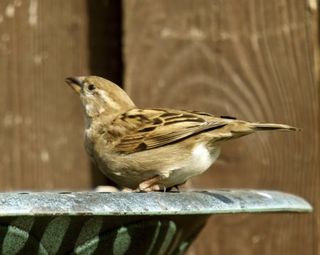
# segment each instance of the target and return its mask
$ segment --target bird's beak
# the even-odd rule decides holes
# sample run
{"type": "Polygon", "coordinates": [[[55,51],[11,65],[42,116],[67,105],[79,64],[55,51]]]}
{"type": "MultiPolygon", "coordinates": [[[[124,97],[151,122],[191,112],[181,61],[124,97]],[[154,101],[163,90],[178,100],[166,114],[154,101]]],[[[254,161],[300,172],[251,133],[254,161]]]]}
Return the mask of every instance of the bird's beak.
{"type": "Polygon", "coordinates": [[[83,86],[83,84],[84,78],[82,77],[69,77],[65,79],[66,83],[72,87],[77,93],[80,93],[83,86]]]}

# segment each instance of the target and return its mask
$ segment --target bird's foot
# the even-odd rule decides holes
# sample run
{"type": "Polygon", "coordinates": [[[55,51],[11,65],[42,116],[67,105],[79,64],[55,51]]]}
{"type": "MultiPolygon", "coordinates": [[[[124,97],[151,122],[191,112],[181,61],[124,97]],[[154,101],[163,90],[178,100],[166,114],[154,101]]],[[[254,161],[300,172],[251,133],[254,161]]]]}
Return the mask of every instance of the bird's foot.
{"type": "Polygon", "coordinates": [[[170,191],[172,191],[174,189],[178,192],[180,192],[180,185],[176,185],[171,187],[167,190],[170,191]]]}
{"type": "Polygon", "coordinates": [[[162,178],[158,175],[155,176],[151,178],[146,180],[139,184],[139,188],[138,186],[137,191],[142,192],[160,191],[166,191],[166,187],[165,186],[158,183],[161,179],[162,178]]]}

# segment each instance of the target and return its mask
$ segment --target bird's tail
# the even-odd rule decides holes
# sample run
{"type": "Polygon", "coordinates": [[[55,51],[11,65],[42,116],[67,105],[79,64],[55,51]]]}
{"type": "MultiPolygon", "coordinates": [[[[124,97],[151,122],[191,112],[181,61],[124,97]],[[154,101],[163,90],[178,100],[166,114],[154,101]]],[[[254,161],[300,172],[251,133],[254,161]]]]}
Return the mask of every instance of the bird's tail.
{"type": "Polygon", "coordinates": [[[215,137],[214,142],[216,143],[219,141],[225,141],[231,139],[233,139],[247,135],[257,132],[264,131],[270,131],[274,130],[287,131],[297,131],[301,129],[295,127],[283,124],[267,123],[248,122],[240,120],[228,120],[229,123],[223,128],[223,132],[221,132],[217,129],[215,129],[216,136],[215,137]]]}
{"type": "Polygon", "coordinates": [[[275,130],[292,131],[299,131],[300,129],[295,127],[283,124],[265,123],[250,123],[249,125],[252,130],[255,131],[268,131],[275,130]]]}

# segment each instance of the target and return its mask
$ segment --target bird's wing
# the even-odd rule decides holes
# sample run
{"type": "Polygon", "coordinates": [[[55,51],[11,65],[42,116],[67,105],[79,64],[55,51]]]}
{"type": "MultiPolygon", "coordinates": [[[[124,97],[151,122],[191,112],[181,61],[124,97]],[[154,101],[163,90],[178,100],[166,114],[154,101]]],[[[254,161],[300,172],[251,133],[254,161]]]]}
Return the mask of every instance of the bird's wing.
{"type": "Polygon", "coordinates": [[[205,131],[216,129],[223,127],[228,123],[228,119],[218,118],[206,113],[200,112],[179,111],[166,109],[152,109],[150,110],[134,109],[120,116],[113,121],[113,126],[127,127],[126,132],[120,136],[119,142],[115,145],[114,150],[118,152],[127,154],[151,149],[174,143],[183,139],[187,138],[205,131]]]}

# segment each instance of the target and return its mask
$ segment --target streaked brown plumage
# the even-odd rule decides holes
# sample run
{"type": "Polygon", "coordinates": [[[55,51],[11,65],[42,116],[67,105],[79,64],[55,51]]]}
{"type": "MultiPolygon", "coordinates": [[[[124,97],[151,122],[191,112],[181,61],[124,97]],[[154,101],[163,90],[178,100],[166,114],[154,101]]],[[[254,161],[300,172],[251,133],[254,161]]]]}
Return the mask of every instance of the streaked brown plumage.
{"type": "Polygon", "coordinates": [[[147,191],[167,189],[182,184],[190,178],[207,170],[218,157],[221,145],[224,141],[263,130],[296,130],[296,128],[287,125],[266,123],[252,123],[225,116],[218,117],[208,113],[191,111],[183,111],[171,109],[138,109],[125,92],[112,82],[97,76],[79,77],[67,78],[67,83],[73,87],[80,95],[81,100],[85,108],[86,125],[85,134],[85,146],[90,156],[104,174],[120,186],[132,189],[147,191]]]}

